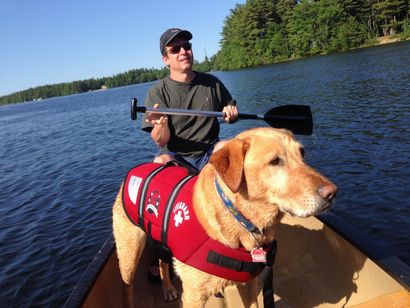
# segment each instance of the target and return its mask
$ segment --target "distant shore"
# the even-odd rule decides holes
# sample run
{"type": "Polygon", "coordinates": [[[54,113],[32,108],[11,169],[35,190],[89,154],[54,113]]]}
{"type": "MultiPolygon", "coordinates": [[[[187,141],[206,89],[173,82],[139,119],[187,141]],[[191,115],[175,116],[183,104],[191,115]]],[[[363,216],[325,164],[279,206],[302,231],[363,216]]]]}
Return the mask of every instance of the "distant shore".
{"type": "MultiPolygon", "coordinates": [[[[365,48],[381,45],[400,42],[405,41],[409,41],[410,37],[406,38],[406,39],[399,35],[392,35],[390,36],[386,36],[378,37],[372,40],[370,44],[352,48],[349,50],[365,48]]],[[[10,101],[10,97],[16,94],[23,93],[27,91],[34,90],[40,87],[37,87],[33,89],[28,89],[2,96],[0,96],[0,106],[11,104],[20,103],[16,101],[10,101]]],[[[32,101],[38,101],[45,98],[49,98],[58,96],[60,95],[54,95],[49,97],[42,97],[27,99],[21,99],[21,102],[32,101]]],[[[291,61],[301,59],[299,58],[291,58],[279,62],[291,61]]],[[[108,88],[103,84],[101,89],[95,89],[98,90],[104,90],[108,88]]],[[[75,81],[78,83],[85,82],[83,81],[75,81]]],[[[68,95],[77,94],[75,93],[69,93],[68,95]]],[[[51,87],[56,85],[48,85],[51,87]]],[[[325,54],[327,53],[323,53],[323,55],[325,54]]],[[[122,74],[117,74],[120,75],[122,74]]],[[[78,92],[81,93],[83,92],[78,92]]]]}
{"type": "Polygon", "coordinates": [[[379,45],[393,43],[399,42],[403,40],[403,39],[397,36],[382,36],[377,38],[377,45],[379,45]]]}

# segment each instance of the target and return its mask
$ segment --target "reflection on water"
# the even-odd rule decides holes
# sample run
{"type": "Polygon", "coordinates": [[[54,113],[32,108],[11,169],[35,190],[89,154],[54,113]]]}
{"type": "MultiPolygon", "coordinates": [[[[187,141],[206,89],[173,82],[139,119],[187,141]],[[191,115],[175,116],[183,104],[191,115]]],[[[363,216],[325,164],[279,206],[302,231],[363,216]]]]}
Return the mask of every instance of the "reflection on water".
{"type": "MultiPolygon", "coordinates": [[[[111,230],[111,206],[123,178],[132,166],[151,159],[157,150],[146,133],[139,130],[140,118],[136,123],[130,120],[129,104],[132,96],[143,102],[150,83],[116,89],[45,100],[0,108],[0,205],[0,246],[2,253],[0,261],[0,306],[60,306],[111,230]]],[[[311,106],[315,122],[314,135],[297,137],[306,145],[308,162],[327,175],[338,185],[340,192],[332,212],[350,222],[405,261],[410,264],[409,217],[410,206],[408,202],[410,137],[407,126],[410,121],[410,72],[409,42],[353,51],[252,69],[214,73],[228,86],[243,113],[263,113],[275,106],[286,104],[306,104],[311,106]]],[[[221,138],[228,138],[245,129],[267,125],[262,121],[244,120],[232,125],[222,125],[221,138]]]]}

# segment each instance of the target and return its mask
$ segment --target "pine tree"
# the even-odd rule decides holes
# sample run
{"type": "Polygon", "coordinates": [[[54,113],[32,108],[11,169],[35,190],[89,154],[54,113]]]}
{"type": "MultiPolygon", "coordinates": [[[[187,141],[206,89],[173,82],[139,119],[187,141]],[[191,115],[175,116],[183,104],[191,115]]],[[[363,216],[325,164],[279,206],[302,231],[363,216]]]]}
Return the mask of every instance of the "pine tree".
{"type": "Polygon", "coordinates": [[[384,0],[374,4],[374,8],[376,12],[376,19],[380,22],[383,35],[391,35],[396,33],[399,29],[400,25],[399,21],[402,20],[406,16],[408,8],[408,0],[384,0]]]}

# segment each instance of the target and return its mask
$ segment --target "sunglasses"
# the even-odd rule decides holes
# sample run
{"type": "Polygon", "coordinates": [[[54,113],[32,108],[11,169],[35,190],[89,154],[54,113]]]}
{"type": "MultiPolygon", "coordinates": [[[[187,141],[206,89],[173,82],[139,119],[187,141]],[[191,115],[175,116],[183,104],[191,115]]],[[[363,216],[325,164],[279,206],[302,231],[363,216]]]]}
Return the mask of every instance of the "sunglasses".
{"type": "Polygon", "coordinates": [[[182,48],[186,51],[187,51],[191,50],[192,44],[188,42],[186,42],[181,44],[172,46],[168,51],[169,53],[174,54],[178,54],[182,48]]]}

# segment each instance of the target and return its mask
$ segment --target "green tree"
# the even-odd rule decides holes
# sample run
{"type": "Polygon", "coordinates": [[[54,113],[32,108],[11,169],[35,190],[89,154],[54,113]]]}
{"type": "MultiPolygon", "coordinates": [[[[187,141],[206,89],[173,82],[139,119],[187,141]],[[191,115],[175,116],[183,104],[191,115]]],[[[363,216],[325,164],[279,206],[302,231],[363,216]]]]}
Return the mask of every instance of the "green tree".
{"type": "Polygon", "coordinates": [[[374,8],[376,12],[376,18],[380,24],[381,30],[384,35],[389,35],[396,34],[400,30],[401,22],[406,16],[408,12],[409,1],[403,0],[381,0],[374,4],[374,8]]]}
{"type": "Polygon", "coordinates": [[[367,28],[364,24],[360,24],[353,16],[349,16],[346,21],[342,24],[340,26],[337,30],[335,38],[332,41],[332,50],[347,50],[354,47],[360,46],[366,43],[369,38],[369,34],[367,28]]]}
{"type": "Polygon", "coordinates": [[[321,0],[313,2],[312,1],[302,0],[295,8],[291,20],[287,25],[289,36],[289,42],[293,57],[300,57],[346,49],[363,42],[366,37],[365,31],[353,17],[349,19],[339,1],[335,0],[321,0]]]}
{"type": "Polygon", "coordinates": [[[292,53],[292,57],[296,58],[311,55],[320,52],[316,36],[317,31],[317,27],[314,22],[316,17],[317,13],[314,8],[314,3],[306,0],[302,0],[295,8],[293,13],[292,18],[287,25],[287,30],[289,34],[289,40],[290,48],[292,53]]]}
{"type": "Polygon", "coordinates": [[[221,45],[221,49],[216,58],[215,64],[216,68],[223,69],[234,69],[251,66],[271,63],[280,58],[284,58],[288,53],[287,43],[282,44],[282,40],[286,41],[285,27],[281,26],[285,17],[289,15],[290,9],[286,5],[295,5],[295,1],[284,1],[248,0],[245,5],[238,5],[232,10],[230,15],[225,20],[222,34],[221,45]],[[280,2],[280,13],[276,8],[280,2]]]}
{"type": "Polygon", "coordinates": [[[276,10],[278,15],[281,20],[281,23],[288,23],[292,17],[293,13],[294,10],[299,1],[293,0],[278,0],[276,4],[276,10]]]}
{"type": "Polygon", "coordinates": [[[221,48],[217,55],[215,62],[215,68],[224,70],[227,69],[237,69],[246,66],[248,56],[246,52],[248,44],[243,38],[242,28],[246,23],[246,16],[245,14],[246,10],[245,5],[236,5],[234,9],[231,10],[231,14],[226,17],[222,31],[220,44],[221,48]]]}

